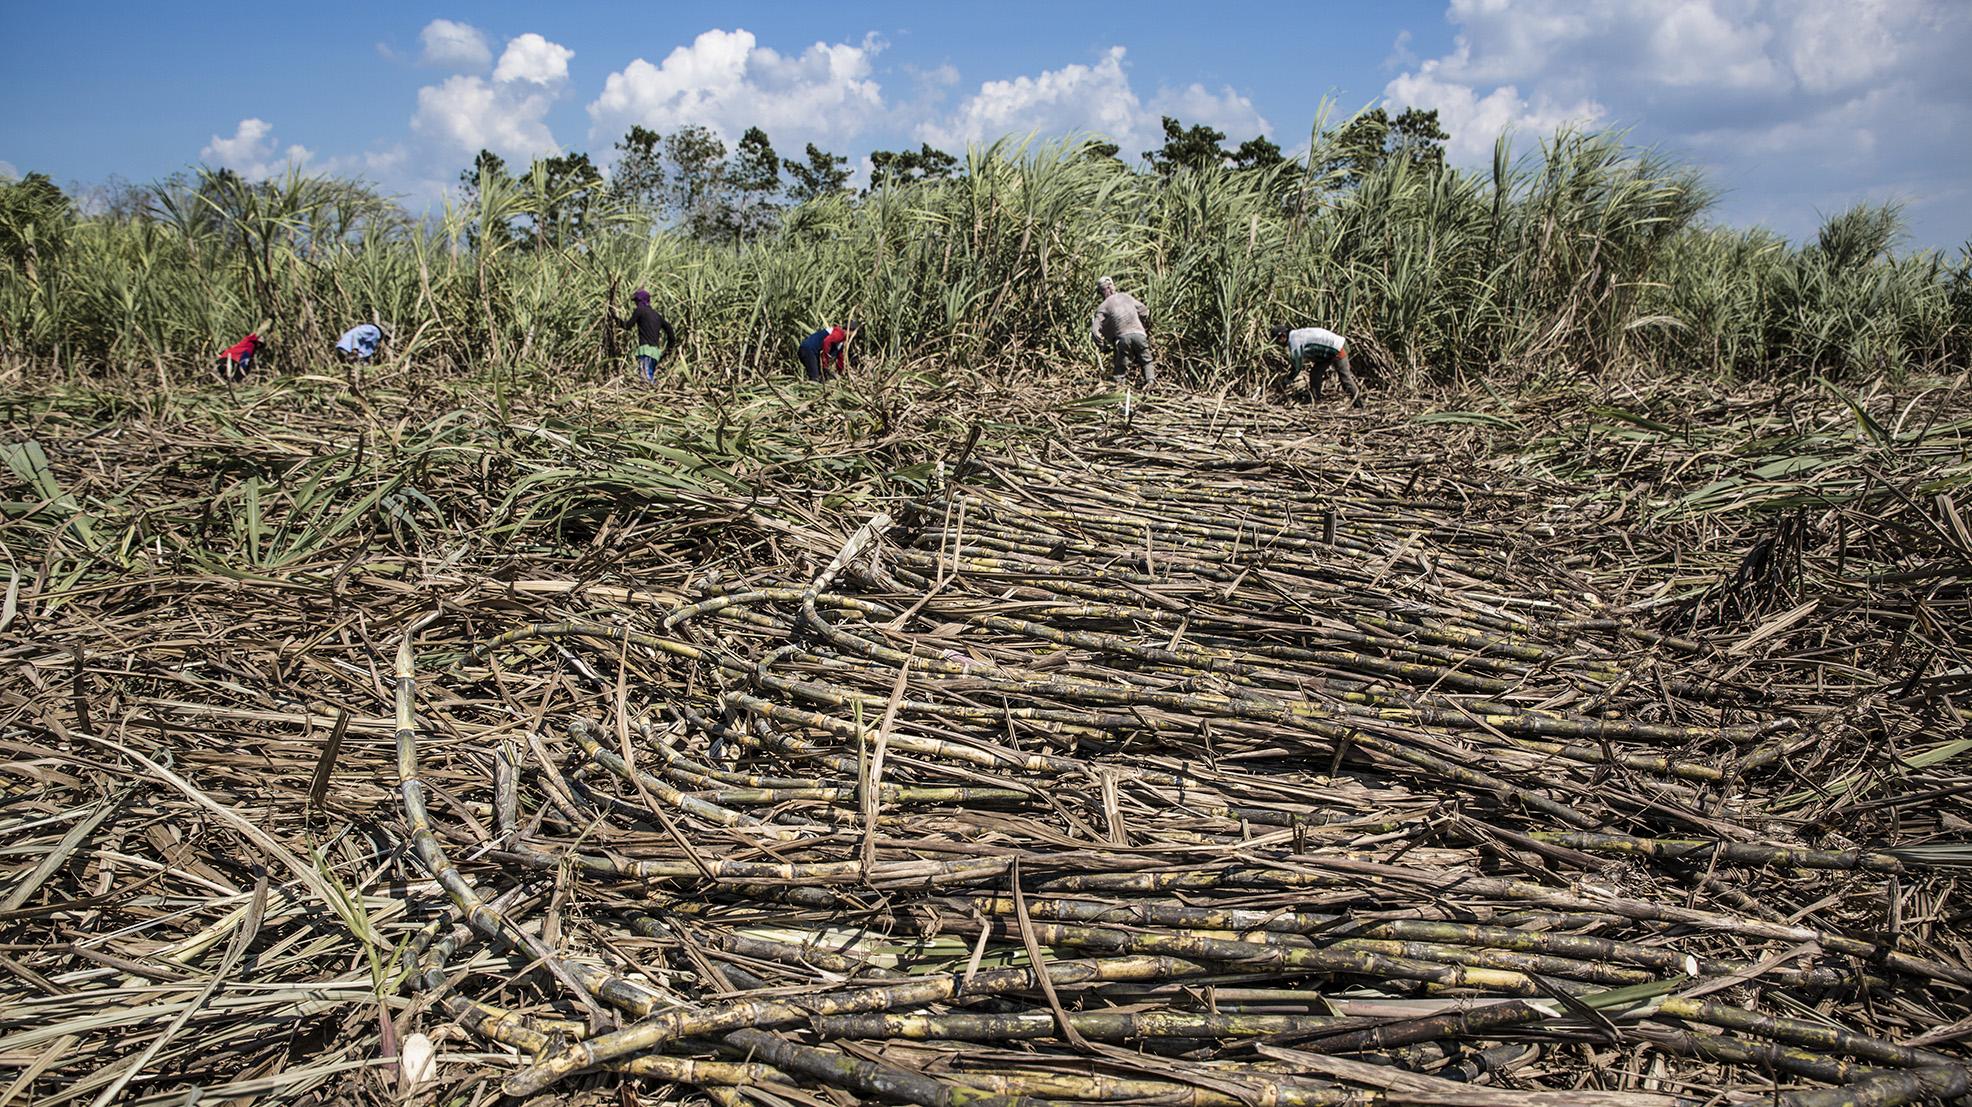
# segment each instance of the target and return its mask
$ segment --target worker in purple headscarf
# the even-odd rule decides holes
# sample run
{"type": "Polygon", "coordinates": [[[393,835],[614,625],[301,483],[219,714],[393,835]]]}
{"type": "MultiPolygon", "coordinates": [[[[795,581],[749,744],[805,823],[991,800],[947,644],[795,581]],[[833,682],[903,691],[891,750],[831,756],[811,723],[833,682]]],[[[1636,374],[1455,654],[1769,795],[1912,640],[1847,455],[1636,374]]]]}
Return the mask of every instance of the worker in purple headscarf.
{"type": "Polygon", "coordinates": [[[615,316],[612,310],[612,319],[620,326],[636,328],[640,343],[635,352],[637,362],[647,381],[654,381],[656,367],[677,345],[677,338],[672,326],[661,314],[651,307],[649,291],[640,288],[631,296],[636,306],[627,318],[615,316]]]}

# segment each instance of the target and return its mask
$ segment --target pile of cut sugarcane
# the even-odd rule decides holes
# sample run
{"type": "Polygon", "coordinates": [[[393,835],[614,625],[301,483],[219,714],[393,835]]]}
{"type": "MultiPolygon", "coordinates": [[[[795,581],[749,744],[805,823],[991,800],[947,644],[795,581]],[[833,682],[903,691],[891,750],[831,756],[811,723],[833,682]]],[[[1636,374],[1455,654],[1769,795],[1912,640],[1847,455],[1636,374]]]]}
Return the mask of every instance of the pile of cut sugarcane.
{"type": "Polygon", "coordinates": [[[0,1107],[209,1102],[487,1104],[508,1088],[543,1103],[705,1102],[811,1107],[877,1102],[1387,1103],[1942,1103],[1964,1094],[1972,956],[1959,882],[1971,857],[1972,391],[1920,382],[1840,397],[1824,385],[1648,380],[1385,400],[1348,414],[1200,396],[1061,401],[1058,387],[947,380],[934,395],[843,387],[794,403],[773,386],[706,397],[596,388],[486,402],[481,384],[435,376],[349,398],[320,378],[156,401],[59,389],[11,398],[16,430],[0,454],[0,1107]]]}
{"type": "Polygon", "coordinates": [[[966,452],[940,468],[928,493],[774,529],[779,562],[701,574],[672,593],[582,606],[553,621],[499,621],[494,606],[442,604],[407,626],[395,658],[396,740],[405,836],[434,882],[431,917],[398,952],[416,994],[514,1064],[501,1087],[515,1096],[675,1084],[725,1104],[1116,1102],[1187,1104],[1886,1104],[1948,1099],[1972,1090],[1957,1042],[1972,1019],[1951,854],[1880,833],[1881,809],[1819,805],[1798,768],[1901,709],[1855,697],[1838,663],[1737,649],[1787,631],[1676,632],[1608,604],[1611,574],[1582,570],[1583,529],[1559,532],[1529,490],[1387,452],[1382,465],[1299,449],[1293,424],[1248,412],[1136,412],[1128,425],[998,457],[966,452]],[[447,736],[444,781],[429,776],[433,736],[447,736]]]}

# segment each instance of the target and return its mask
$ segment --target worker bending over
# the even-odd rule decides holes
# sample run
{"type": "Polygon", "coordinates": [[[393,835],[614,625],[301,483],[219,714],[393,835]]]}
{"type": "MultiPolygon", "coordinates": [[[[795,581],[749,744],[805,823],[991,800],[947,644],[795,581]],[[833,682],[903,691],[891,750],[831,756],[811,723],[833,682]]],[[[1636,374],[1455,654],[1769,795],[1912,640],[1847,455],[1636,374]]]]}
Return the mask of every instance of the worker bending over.
{"type": "Polygon", "coordinates": [[[342,334],[335,347],[337,356],[345,361],[368,361],[375,357],[384,340],[384,334],[381,328],[372,323],[361,323],[342,334]]]}
{"type": "Polygon", "coordinates": [[[1332,364],[1342,389],[1355,407],[1362,408],[1364,401],[1350,362],[1345,339],[1335,332],[1319,327],[1292,328],[1284,325],[1273,328],[1272,335],[1275,342],[1284,344],[1292,360],[1294,370],[1287,389],[1292,394],[1310,386],[1312,399],[1320,401],[1327,372],[1332,364]]]}
{"type": "Polygon", "coordinates": [[[846,368],[849,344],[859,330],[857,323],[851,323],[845,326],[825,326],[806,337],[798,346],[798,354],[807,379],[813,381],[829,380],[831,365],[837,374],[846,368]]]}
{"type": "Polygon", "coordinates": [[[1148,388],[1155,382],[1155,367],[1148,341],[1149,316],[1146,306],[1133,295],[1117,291],[1113,279],[1103,276],[1096,285],[1101,300],[1091,320],[1091,334],[1098,345],[1111,352],[1113,382],[1119,388],[1125,384],[1131,367],[1141,371],[1143,387],[1148,388]]]}

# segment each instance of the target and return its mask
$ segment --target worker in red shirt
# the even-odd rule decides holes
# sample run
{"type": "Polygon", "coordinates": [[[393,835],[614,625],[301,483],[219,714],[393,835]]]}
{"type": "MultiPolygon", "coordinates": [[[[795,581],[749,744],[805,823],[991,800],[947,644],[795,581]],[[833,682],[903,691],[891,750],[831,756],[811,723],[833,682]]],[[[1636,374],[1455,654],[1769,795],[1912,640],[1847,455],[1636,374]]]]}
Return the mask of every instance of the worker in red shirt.
{"type": "Polygon", "coordinates": [[[825,327],[809,335],[799,346],[799,355],[807,380],[826,380],[830,374],[825,369],[832,364],[836,372],[841,372],[846,366],[846,356],[849,342],[858,332],[858,324],[852,323],[845,326],[825,327]]]}
{"type": "Polygon", "coordinates": [[[229,378],[243,377],[249,370],[256,355],[264,348],[265,344],[257,331],[249,334],[223,352],[219,360],[219,367],[222,373],[229,378]]]}

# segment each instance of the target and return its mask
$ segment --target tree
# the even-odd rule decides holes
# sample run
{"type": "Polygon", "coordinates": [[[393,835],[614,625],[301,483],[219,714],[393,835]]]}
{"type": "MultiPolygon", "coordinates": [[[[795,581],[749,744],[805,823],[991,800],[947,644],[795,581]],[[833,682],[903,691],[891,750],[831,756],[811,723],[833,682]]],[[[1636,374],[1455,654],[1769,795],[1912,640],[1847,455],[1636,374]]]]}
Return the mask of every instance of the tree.
{"type": "Polygon", "coordinates": [[[1400,157],[1420,167],[1438,167],[1444,164],[1444,143],[1451,137],[1440,127],[1437,109],[1425,111],[1408,106],[1391,124],[1387,149],[1390,156],[1400,157]]]}
{"type": "Polygon", "coordinates": [[[1331,156],[1323,168],[1341,175],[1346,184],[1355,184],[1394,158],[1400,158],[1418,168],[1438,168],[1444,164],[1443,144],[1449,137],[1439,124],[1437,111],[1407,108],[1393,121],[1383,107],[1360,113],[1335,135],[1331,156]]]}
{"type": "Polygon", "coordinates": [[[1233,166],[1237,169],[1271,169],[1286,160],[1278,145],[1263,136],[1257,136],[1244,142],[1231,156],[1233,166]]]}
{"type": "Polygon", "coordinates": [[[775,200],[782,188],[781,162],[766,133],[758,127],[751,127],[742,135],[727,173],[736,199],[732,229],[735,239],[749,239],[772,229],[778,217],[778,207],[775,200]]]}
{"type": "Polygon", "coordinates": [[[847,167],[847,158],[823,151],[809,142],[805,148],[806,160],[798,162],[790,159],[783,159],[783,165],[792,181],[788,188],[789,199],[796,204],[843,191],[851,175],[847,167]]]}
{"type": "Polygon", "coordinates": [[[460,181],[463,204],[469,207],[477,205],[482,189],[482,181],[488,179],[507,181],[512,179],[503,158],[486,149],[481,149],[469,168],[461,172],[460,181]]]}
{"type": "Polygon", "coordinates": [[[537,159],[517,178],[501,157],[483,148],[460,177],[463,208],[476,216],[467,227],[468,242],[478,247],[483,237],[491,237],[499,244],[543,249],[563,247],[582,240],[605,205],[610,187],[586,153],[572,153],[537,159]]]}
{"type": "Polygon", "coordinates": [[[778,215],[777,198],[782,189],[781,162],[766,133],[758,127],[747,128],[729,159],[725,142],[707,126],[687,125],[666,136],[637,124],[615,146],[619,154],[609,185],[610,194],[621,203],[669,220],[689,234],[707,241],[738,241],[757,236],[775,225],[778,215]]]}
{"type": "Polygon", "coordinates": [[[663,211],[665,178],[661,145],[663,140],[661,135],[640,125],[633,125],[623,138],[614,143],[619,155],[611,174],[610,189],[613,196],[627,206],[655,215],[663,211]]]}
{"type": "Polygon", "coordinates": [[[1224,133],[1203,124],[1195,124],[1187,129],[1180,121],[1165,115],[1162,120],[1165,143],[1161,148],[1149,152],[1148,156],[1153,167],[1160,175],[1168,177],[1181,168],[1200,169],[1224,164],[1229,155],[1220,144],[1227,137],[1224,133]]]}
{"type": "Polygon", "coordinates": [[[930,147],[928,143],[922,143],[919,150],[888,151],[884,150],[873,151],[870,155],[872,167],[870,190],[874,191],[889,185],[901,185],[923,180],[939,180],[951,178],[958,164],[957,158],[943,151],[930,147]]]}
{"type": "Polygon", "coordinates": [[[1181,168],[1199,169],[1229,166],[1235,169],[1270,169],[1286,159],[1276,143],[1261,135],[1244,141],[1236,150],[1227,150],[1222,144],[1227,137],[1223,132],[1202,124],[1186,126],[1179,120],[1167,116],[1161,118],[1165,144],[1147,155],[1158,174],[1168,177],[1181,168]]]}
{"type": "Polygon", "coordinates": [[[1083,160],[1105,164],[1113,168],[1124,168],[1119,156],[1120,146],[1114,142],[1091,140],[1084,143],[1079,156],[1083,160]]]}
{"type": "Polygon", "coordinates": [[[663,139],[669,210],[684,228],[695,237],[708,240],[726,237],[732,222],[733,197],[726,162],[727,151],[724,142],[708,128],[695,124],[682,127],[663,139]]]}
{"type": "Polygon", "coordinates": [[[475,158],[474,163],[460,174],[462,209],[475,215],[467,225],[466,234],[468,245],[476,249],[489,237],[495,246],[513,243],[519,238],[510,222],[500,213],[489,213],[482,210],[491,197],[506,198],[517,186],[502,158],[483,148],[475,158]]]}
{"type": "Polygon", "coordinates": [[[586,153],[573,153],[537,160],[531,166],[525,184],[534,225],[533,243],[538,247],[560,247],[578,242],[591,228],[592,220],[603,204],[607,187],[603,178],[586,153]]]}
{"type": "Polygon", "coordinates": [[[1389,119],[1386,111],[1380,107],[1362,113],[1347,122],[1335,135],[1331,144],[1331,154],[1324,166],[1327,171],[1340,173],[1346,182],[1354,184],[1381,164],[1385,156],[1385,146],[1389,133],[1389,119]]]}

